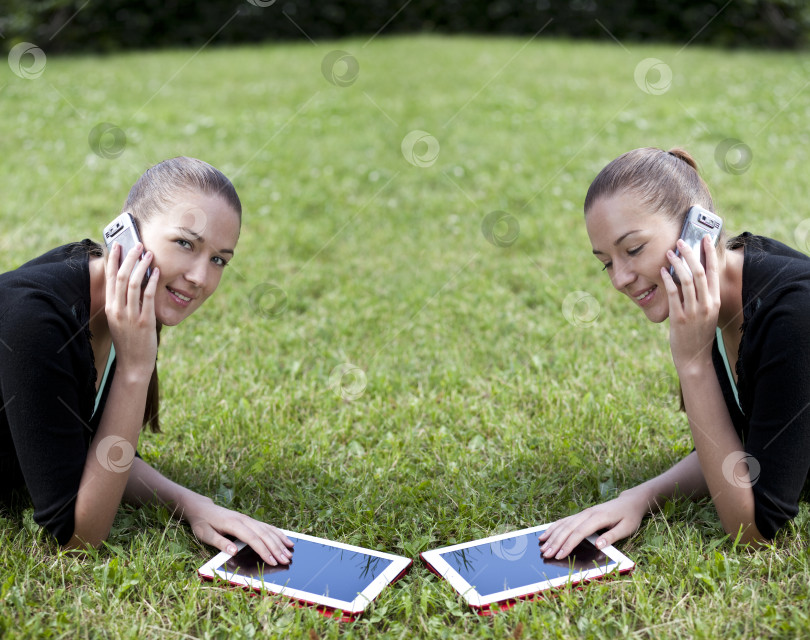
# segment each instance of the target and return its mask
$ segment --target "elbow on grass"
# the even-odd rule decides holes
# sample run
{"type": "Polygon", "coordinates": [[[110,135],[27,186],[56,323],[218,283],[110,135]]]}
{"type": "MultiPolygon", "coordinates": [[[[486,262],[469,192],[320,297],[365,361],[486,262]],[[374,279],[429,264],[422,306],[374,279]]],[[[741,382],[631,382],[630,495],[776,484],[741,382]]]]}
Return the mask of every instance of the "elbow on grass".
{"type": "Polygon", "coordinates": [[[760,533],[755,523],[734,523],[731,525],[724,524],[723,528],[725,532],[734,543],[736,545],[746,545],[753,549],[757,549],[770,542],[767,538],[760,533]]]}
{"type": "Polygon", "coordinates": [[[76,529],[68,542],[61,547],[65,550],[83,550],[100,549],[108,537],[110,532],[109,528],[104,534],[99,533],[85,534],[76,529]]]}

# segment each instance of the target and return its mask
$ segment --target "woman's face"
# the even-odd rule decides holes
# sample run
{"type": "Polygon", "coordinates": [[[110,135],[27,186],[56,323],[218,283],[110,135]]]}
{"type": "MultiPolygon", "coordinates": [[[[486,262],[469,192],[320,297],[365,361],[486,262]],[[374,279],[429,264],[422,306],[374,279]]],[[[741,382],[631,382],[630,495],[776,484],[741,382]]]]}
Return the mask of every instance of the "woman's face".
{"type": "Polygon", "coordinates": [[[612,196],[596,200],[586,215],[585,220],[594,255],[604,264],[614,287],[632,299],[652,322],[661,322],[668,317],[669,307],[666,290],[659,270],[670,265],[666,255],[668,249],[674,249],[681,230],[680,225],[660,214],[652,213],[630,192],[621,192],[612,196]]]}
{"type": "Polygon", "coordinates": [[[176,325],[195,311],[216,290],[228,261],[233,257],[240,230],[240,217],[221,197],[192,192],[182,192],[168,209],[155,214],[144,223],[139,224],[144,247],[154,253],[153,267],[159,267],[159,277],[155,298],[156,319],[164,325],[176,325]]]}

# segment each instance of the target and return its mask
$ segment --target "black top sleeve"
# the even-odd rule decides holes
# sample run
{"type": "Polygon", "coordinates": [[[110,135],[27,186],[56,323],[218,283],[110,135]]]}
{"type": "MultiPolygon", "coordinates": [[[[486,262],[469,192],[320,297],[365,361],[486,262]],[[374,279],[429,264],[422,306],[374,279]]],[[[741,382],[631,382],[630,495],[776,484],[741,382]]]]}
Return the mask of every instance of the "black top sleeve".
{"type": "MultiPolygon", "coordinates": [[[[89,265],[90,256],[102,256],[101,248],[90,239],[56,248],[0,276],[0,501],[5,502],[18,492],[27,490],[34,505],[34,519],[63,545],[71,539],[75,528],[75,503],[91,440],[97,432],[115,373],[114,360],[96,410],[96,366],[94,362],[89,325],[91,303],[89,265]]],[[[105,363],[98,363],[100,372],[104,372],[105,363]]]]}
{"type": "MultiPolygon", "coordinates": [[[[806,485],[810,461],[810,258],[774,240],[745,233],[731,241],[731,249],[744,248],[743,283],[743,327],[736,368],[740,407],[736,403],[726,370],[715,341],[713,349],[714,366],[731,419],[743,445],[749,469],[749,480],[755,500],[755,524],[762,535],[769,539],[798,513],[800,496],[806,485]]],[[[734,483],[741,482],[727,469],[727,481],[734,483]]]]}
{"type": "Polygon", "coordinates": [[[755,500],[755,522],[760,532],[769,540],[786,522],[797,516],[799,499],[810,468],[810,299],[804,290],[795,290],[781,297],[779,304],[772,308],[757,329],[757,351],[746,354],[745,367],[746,396],[743,408],[748,422],[747,434],[744,438],[744,450],[750,457],[748,463],[755,500]]]}
{"type": "Polygon", "coordinates": [[[0,391],[4,404],[5,419],[18,466],[34,505],[34,520],[52,533],[60,544],[66,544],[73,535],[75,502],[93,429],[90,423],[94,398],[87,395],[87,381],[92,378],[92,363],[87,354],[87,342],[81,323],[72,321],[72,313],[59,298],[44,292],[28,292],[7,309],[0,321],[0,347],[4,352],[0,362],[0,391]]]}

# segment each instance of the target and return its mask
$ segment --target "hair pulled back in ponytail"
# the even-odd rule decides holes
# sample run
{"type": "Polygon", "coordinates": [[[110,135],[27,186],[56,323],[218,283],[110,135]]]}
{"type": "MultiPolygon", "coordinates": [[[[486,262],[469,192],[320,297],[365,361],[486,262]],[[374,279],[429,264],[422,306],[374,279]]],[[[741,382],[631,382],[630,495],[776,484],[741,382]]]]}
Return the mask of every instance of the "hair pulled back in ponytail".
{"type": "Polygon", "coordinates": [[[628,191],[656,213],[682,224],[691,206],[697,204],[710,211],[714,211],[713,201],[707,185],[699,175],[696,161],[687,151],[677,148],[667,151],[656,148],[647,147],[626,152],[605,166],[591,184],[586,195],[584,206],[585,216],[596,201],[628,191]]]}

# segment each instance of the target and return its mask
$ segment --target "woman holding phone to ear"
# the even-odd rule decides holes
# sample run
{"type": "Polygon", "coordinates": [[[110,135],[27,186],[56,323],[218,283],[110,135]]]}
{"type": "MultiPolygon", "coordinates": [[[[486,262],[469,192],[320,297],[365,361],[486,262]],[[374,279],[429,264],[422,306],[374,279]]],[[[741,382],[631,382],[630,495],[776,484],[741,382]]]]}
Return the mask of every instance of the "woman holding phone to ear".
{"type": "Polygon", "coordinates": [[[156,358],[161,326],[178,324],[194,312],[216,289],[237,244],[241,223],[241,204],[233,185],[220,171],[200,160],[179,156],[148,169],[131,189],[123,211],[132,212],[143,240],[124,255],[116,243],[108,254],[91,240],[61,246],[0,277],[0,497],[4,503],[28,494],[34,506],[34,519],[66,547],[99,546],[108,535],[121,500],[141,504],[157,501],[187,521],[198,539],[221,550],[236,553],[235,545],[225,536],[235,536],[250,545],[269,565],[290,563],[292,542],[276,528],[216,505],[212,501],[165,478],[135,453],[142,426],[159,430],[156,358]],[[146,285],[142,286],[148,269],[152,269],[146,285]]]}
{"type": "Polygon", "coordinates": [[[614,288],[628,296],[653,323],[669,319],[671,350],[695,447],[692,453],[659,476],[621,493],[618,497],[556,522],[539,538],[544,557],[564,558],[584,538],[601,530],[596,545],[601,548],[636,532],[644,516],[659,509],[668,499],[678,496],[697,498],[710,495],[727,534],[755,544],[769,539],[798,513],[798,502],[810,470],[810,258],[776,241],[746,233],[727,241],[722,235],[716,250],[707,236],[700,245],[705,261],[678,238],[687,212],[695,204],[714,212],[712,198],[691,156],[684,151],[647,148],[629,151],[607,165],[591,184],[585,200],[585,223],[595,257],[602,262],[614,288]],[[670,267],[680,278],[678,286],[670,274],[670,267]]]}

